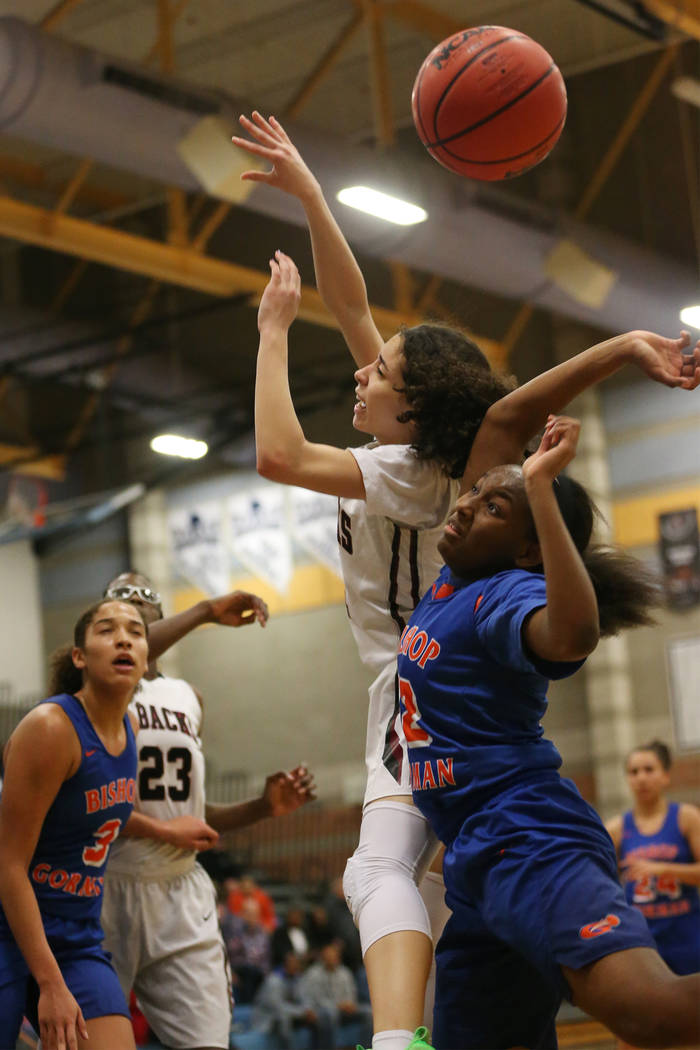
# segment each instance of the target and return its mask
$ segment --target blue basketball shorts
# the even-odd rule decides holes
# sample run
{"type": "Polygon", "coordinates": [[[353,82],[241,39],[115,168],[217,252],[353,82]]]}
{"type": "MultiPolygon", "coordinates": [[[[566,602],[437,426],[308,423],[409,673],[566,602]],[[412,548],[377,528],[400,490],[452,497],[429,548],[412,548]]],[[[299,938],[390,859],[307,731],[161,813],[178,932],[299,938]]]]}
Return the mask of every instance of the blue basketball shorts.
{"type": "Polygon", "coordinates": [[[546,1050],[556,1046],[554,1019],[562,999],[570,994],[560,967],[579,969],[608,954],[635,947],[656,947],[640,911],[628,905],[618,880],[615,849],[596,813],[586,804],[572,783],[555,776],[512,790],[466,820],[457,838],[447,848],[444,863],[446,902],[452,912],[436,950],[437,975],[433,1038],[436,1048],[498,1048],[516,1045],[546,1050]]]}
{"type": "MultiPolygon", "coordinates": [[[[99,922],[79,922],[51,916],[43,916],[44,927],[49,943],[67,986],[79,1005],[86,1020],[114,1014],[130,1016],[125,998],[110,962],[110,956],[102,948],[102,930],[99,922]]],[[[27,1017],[38,1032],[38,988],[15,941],[4,930],[0,937],[0,1050],[15,1047],[23,1016],[27,1017]]]]}

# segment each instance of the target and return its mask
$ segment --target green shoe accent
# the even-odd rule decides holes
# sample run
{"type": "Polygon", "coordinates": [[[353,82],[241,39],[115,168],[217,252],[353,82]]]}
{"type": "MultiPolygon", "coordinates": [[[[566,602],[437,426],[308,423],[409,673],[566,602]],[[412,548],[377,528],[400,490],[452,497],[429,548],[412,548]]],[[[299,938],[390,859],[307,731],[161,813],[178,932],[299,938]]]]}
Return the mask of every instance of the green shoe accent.
{"type": "Polygon", "coordinates": [[[425,1027],[420,1027],[416,1029],[413,1037],[406,1050],[432,1050],[432,1045],[430,1042],[430,1037],[429,1030],[425,1027]]]}

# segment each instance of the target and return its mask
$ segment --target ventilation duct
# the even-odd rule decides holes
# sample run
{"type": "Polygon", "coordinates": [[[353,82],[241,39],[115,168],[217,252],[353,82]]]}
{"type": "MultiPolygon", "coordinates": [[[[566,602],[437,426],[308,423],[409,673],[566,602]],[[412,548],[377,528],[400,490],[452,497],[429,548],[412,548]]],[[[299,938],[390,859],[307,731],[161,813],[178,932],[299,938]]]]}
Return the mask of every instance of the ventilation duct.
{"type": "MultiPolygon", "coordinates": [[[[450,175],[429,159],[385,156],[290,124],[290,132],[317,175],[349,239],[360,251],[384,258],[391,257],[416,268],[515,299],[526,299],[564,316],[615,331],[640,328],[676,333],[680,308],[697,299],[697,276],[689,269],[649,253],[631,242],[583,224],[565,222],[543,207],[499,212],[477,200],[473,184],[450,175]],[[335,193],[346,184],[368,184],[421,204],[429,213],[429,221],[410,228],[391,227],[335,203],[335,193]],[[606,292],[596,298],[576,294],[577,281],[569,274],[558,283],[549,258],[564,238],[579,250],[553,256],[586,259],[594,271],[597,264],[609,275],[599,284],[606,292]]],[[[235,104],[217,93],[187,86],[47,35],[16,17],[0,17],[0,130],[195,192],[202,185],[179,156],[178,144],[199,121],[215,116],[234,124],[235,104]]],[[[286,222],[303,223],[303,214],[296,200],[256,183],[244,206],[286,222]]]]}

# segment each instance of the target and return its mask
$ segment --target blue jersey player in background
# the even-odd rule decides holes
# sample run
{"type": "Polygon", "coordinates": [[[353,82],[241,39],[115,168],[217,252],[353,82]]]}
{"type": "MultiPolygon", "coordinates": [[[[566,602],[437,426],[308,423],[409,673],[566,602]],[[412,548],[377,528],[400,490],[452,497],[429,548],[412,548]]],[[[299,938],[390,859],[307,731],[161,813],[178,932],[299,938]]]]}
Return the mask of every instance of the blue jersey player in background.
{"type": "Polygon", "coordinates": [[[667,801],[666,792],[670,782],[671,753],[667,745],[658,740],[633,749],[627,759],[626,770],[629,785],[634,797],[634,808],[613,819],[606,825],[617,850],[627,901],[638,908],[646,919],[662,958],[676,974],[686,974],[700,971],[700,810],[694,805],[667,801]]]}
{"type": "Polygon", "coordinates": [[[102,946],[100,919],[103,877],[110,845],[130,816],[135,795],[136,747],[127,707],[148,662],[147,628],[139,610],[129,603],[107,600],[94,605],[81,616],[74,630],[74,643],[54,669],[54,695],[37,705],[20,722],[5,748],[5,773],[0,809],[0,1048],[14,1048],[24,1014],[40,1032],[43,1050],[83,1050],[84,1046],[136,1050],[128,1009],[116,975],[102,946]]]}
{"type": "Polygon", "coordinates": [[[635,561],[612,549],[588,548],[595,514],[582,486],[560,473],[575,455],[579,424],[572,419],[550,417],[539,450],[522,465],[490,469],[459,499],[437,546],[447,565],[420,602],[402,636],[398,660],[403,725],[409,747],[414,800],[446,846],[444,870],[448,904],[452,913],[436,950],[437,970],[434,1040],[439,1049],[556,1048],[555,1014],[566,996],[626,1041],[641,1047],[684,1046],[700,1042],[700,975],[678,977],[663,962],[640,912],[627,903],[618,880],[615,850],[601,821],[572,783],[559,775],[560,755],[540,728],[549,680],[574,674],[603,635],[646,621],[656,593],[650,579],[635,561]]]}

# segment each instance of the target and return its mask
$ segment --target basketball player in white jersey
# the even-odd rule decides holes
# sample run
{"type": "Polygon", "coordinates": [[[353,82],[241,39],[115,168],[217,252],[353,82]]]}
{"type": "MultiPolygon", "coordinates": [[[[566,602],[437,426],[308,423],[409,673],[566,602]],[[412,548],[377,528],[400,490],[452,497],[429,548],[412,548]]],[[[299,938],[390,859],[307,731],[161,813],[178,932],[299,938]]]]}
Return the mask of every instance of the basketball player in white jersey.
{"type": "Polygon", "coordinates": [[[287,331],[295,316],[301,287],[294,263],[279,251],[270,262],[272,277],[259,308],[260,345],[256,386],[256,441],[259,471],[270,479],[340,496],[338,536],[351,625],[363,660],[378,673],[370,689],[366,759],[368,778],[359,847],[347,865],[344,883],[349,904],[359,929],[373,1008],[375,1050],[422,1050],[426,1045],[421,1025],[433,944],[447,916],[440,887],[432,880],[425,905],[417,888],[436,848],[434,836],[412,803],[401,720],[396,720],[396,649],[403,625],[435,575],[439,560],[435,544],[458,493],[469,452],[477,477],[494,466],[518,461],[527,442],[579,392],[631,362],[662,384],[693,389],[700,381],[700,348],[687,353],[689,335],[673,341],[645,332],[629,333],[598,345],[501,399],[510,387],[492,373],[482,352],[461,333],[445,326],[427,324],[404,330],[385,342],[370,312],[364,279],[315,178],[278,121],[255,112],[240,123],[255,141],[234,137],[234,144],[271,163],[271,170],[244,172],[243,180],[265,183],[297,197],[304,209],[311,236],[317,284],[325,304],[335,316],[357,366],[353,426],[376,439],[362,448],[340,449],[307,441],[294,411],[287,375],[287,331]]]}
{"type": "MultiPolygon", "coordinates": [[[[265,603],[254,595],[238,592],[200,605],[155,626],[149,668],[129,708],[137,720],[138,779],[135,811],[111,853],[104,886],[102,921],[106,946],[126,996],[133,988],[148,1023],[164,1046],[181,1050],[205,1050],[229,1047],[231,1019],[231,987],[226,951],[219,929],[214,888],[206,871],[196,862],[196,852],[216,846],[220,834],[267,817],[290,812],[313,798],[312,778],[303,767],[268,777],[261,797],[247,802],[218,806],[205,801],[205,762],[201,743],[202,703],[198,693],[185,681],[160,675],[152,653],[161,652],[204,618],[217,622],[237,626],[257,622],[264,626],[268,615],[265,603]]],[[[160,597],[145,576],[126,572],[110,582],[105,592],[137,605],[151,626],[162,618],[160,597]]]]}

